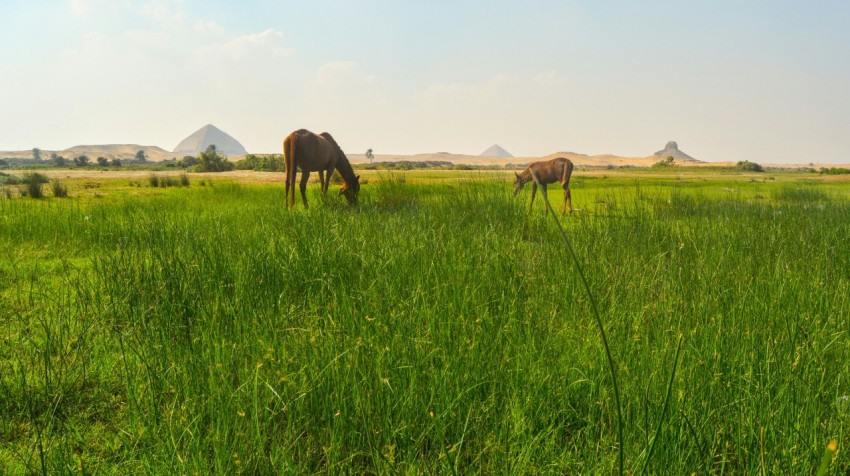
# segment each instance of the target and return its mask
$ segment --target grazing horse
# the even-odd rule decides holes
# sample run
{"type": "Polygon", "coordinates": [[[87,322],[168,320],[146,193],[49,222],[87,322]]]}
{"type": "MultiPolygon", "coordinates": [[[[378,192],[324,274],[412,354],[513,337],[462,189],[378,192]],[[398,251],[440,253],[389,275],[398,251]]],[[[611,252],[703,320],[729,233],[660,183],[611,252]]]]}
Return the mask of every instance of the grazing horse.
{"type": "Polygon", "coordinates": [[[306,187],[311,171],[318,171],[321,185],[322,197],[326,195],[334,170],[338,170],[345,183],[338,194],[345,196],[349,203],[356,203],[360,187],[359,182],[359,176],[355,175],[351,164],[339,146],[329,133],[325,132],[318,135],[304,129],[300,129],[293,132],[286,137],[283,144],[286,166],[286,193],[287,203],[290,208],[295,205],[295,185],[297,168],[301,170],[300,190],[304,205],[307,208],[306,187]]]}
{"type": "Polygon", "coordinates": [[[515,173],[516,177],[514,184],[514,196],[518,195],[519,192],[526,182],[532,182],[532,188],[531,203],[529,209],[531,211],[537,190],[538,182],[543,189],[543,193],[547,193],[547,185],[551,183],[560,182],[564,192],[564,208],[562,212],[562,216],[569,205],[569,212],[572,213],[571,196],[569,186],[570,177],[574,167],[572,162],[568,159],[562,157],[558,157],[549,161],[534,162],[520,174],[515,173]]]}

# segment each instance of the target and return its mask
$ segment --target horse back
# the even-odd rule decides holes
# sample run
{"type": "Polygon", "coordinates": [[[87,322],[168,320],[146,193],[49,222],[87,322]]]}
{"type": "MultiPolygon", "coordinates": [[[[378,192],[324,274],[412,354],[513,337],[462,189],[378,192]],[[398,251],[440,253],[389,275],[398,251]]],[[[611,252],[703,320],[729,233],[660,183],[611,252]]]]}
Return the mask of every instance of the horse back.
{"type": "Polygon", "coordinates": [[[287,157],[287,162],[294,161],[300,170],[313,171],[325,170],[335,165],[337,156],[336,150],[338,147],[332,137],[328,133],[316,134],[305,129],[300,129],[291,133],[284,141],[284,153],[294,157],[287,157]]]}
{"type": "Polygon", "coordinates": [[[562,157],[558,157],[551,160],[532,163],[529,167],[538,177],[541,182],[546,184],[550,183],[559,182],[566,176],[567,181],[572,170],[572,162],[562,157]]]}

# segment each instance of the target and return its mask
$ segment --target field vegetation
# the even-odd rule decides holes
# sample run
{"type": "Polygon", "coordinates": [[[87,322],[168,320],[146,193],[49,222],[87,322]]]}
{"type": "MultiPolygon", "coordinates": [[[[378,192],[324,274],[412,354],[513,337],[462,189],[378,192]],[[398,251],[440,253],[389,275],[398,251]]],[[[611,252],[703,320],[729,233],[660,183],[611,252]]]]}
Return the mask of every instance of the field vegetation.
{"type": "MultiPolygon", "coordinates": [[[[829,441],[838,444],[831,474],[850,472],[846,450],[850,437],[850,185],[812,174],[688,171],[672,168],[572,175],[573,214],[561,219],[596,301],[612,353],[622,406],[622,449],[608,361],[578,270],[542,200],[528,213],[528,190],[515,199],[507,172],[363,172],[360,206],[348,207],[332,190],[324,202],[311,184],[310,208],[285,209],[282,185],[205,178],[168,188],[124,179],[63,179],[68,198],[29,199],[12,192],[0,197],[0,473],[209,474],[399,473],[613,474],[621,448],[627,472],[658,474],[811,474],[817,469],[829,441]]],[[[563,195],[552,186],[549,197],[558,209],[563,195]]]]}

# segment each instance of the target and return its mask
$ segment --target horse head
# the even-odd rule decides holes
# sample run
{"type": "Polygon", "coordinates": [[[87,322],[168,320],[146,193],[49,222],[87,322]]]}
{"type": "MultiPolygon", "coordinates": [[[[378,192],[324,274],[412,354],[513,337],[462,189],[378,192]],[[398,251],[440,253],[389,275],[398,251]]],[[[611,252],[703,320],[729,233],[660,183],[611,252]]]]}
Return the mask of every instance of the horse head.
{"type": "Polygon", "coordinates": [[[515,176],[516,176],[514,183],[514,196],[517,196],[523,186],[525,182],[523,180],[521,175],[515,172],[515,176]]]}
{"type": "Polygon", "coordinates": [[[353,180],[345,182],[339,192],[339,195],[343,195],[345,197],[349,204],[353,204],[357,203],[357,197],[360,189],[360,185],[359,180],[360,176],[356,175],[353,180]]]}

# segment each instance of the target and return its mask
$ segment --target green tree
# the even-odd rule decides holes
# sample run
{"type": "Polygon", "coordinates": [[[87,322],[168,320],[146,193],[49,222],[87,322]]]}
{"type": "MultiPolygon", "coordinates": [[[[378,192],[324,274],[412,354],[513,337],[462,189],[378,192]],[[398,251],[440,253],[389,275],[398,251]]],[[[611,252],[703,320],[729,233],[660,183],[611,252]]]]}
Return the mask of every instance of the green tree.
{"type": "Polygon", "coordinates": [[[53,165],[58,166],[60,167],[65,165],[66,164],[66,160],[64,157],[60,156],[54,152],[54,153],[51,154],[51,161],[55,164],[53,165]]]}
{"type": "Polygon", "coordinates": [[[97,157],[97,161],[98,165],[103,166],[108,166],[109,164],[108,158],[100,156],[102,157],[97,157]]]}
{"type": "Polygon", "coordinates": [[[366,152],[365,156],[369,159],[369,163],[372,164],[372,161],[374,157],[373,153],[373,149],[369,148],[366,152]]]}
{"type": "Polygon", "coordinates": [[[120,159],[116,158],[112,158],[110,161],[110,165],[113,166],[118,167],[122,166],[122,163],[120,159]]]}
{"type": "Polygon", "coordinates": [[[226,157],[218,153],[215,145],[210,145],[205,151],[198,156],[198,161],[197,170],[201,172],[217,172],[233,170],[234,166],[226,157]]]}
{"type": "Polygon", "coordinates": [[[36,163],[41,163],[42,161],[41,150],[38,148],[33,148],[32,150],[33,158],[36,163]]]}
{"type": "Polygon", "coordinates": [[[88,165],[89,163],[89,157],[85,155],[81,155],[74,158],[73,161],[76,166],[83,167],[88,165]]]}
{"type": "Polygon", "coordinates": [[[180,167],[186,168],[197,164],[198,163],[197,159],[193,156],[186,155],[181,159],[180,159],[178,163],[180,167]]]}
{"type": "Polygon", "coordinates": [[[739,161],[737,164],[737,168],[743,171],[759,172],[763,172],[764,170],[760,164],[748,161],[739,161]]]}
{"type": "Polygon", "coordinates": [[[139,150],[135,155],[135,160],[141,163],[145,163],[147,161],[147,157],[144,151],[145,150],[139,150]]]}

